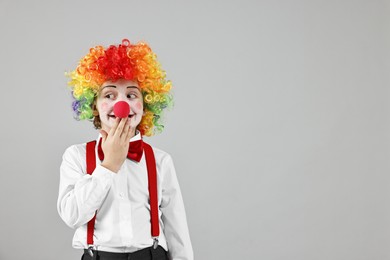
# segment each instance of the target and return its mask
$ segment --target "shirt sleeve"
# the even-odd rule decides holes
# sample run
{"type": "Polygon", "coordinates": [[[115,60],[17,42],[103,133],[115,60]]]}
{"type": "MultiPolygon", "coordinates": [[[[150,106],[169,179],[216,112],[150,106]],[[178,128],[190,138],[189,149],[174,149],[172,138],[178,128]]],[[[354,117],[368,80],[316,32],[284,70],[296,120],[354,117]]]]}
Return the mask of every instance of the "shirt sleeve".
{"type": "Polygon", "coordinates": [[[66,224],[72,228],[76,228],[87,223],[91,219],[92,219],[96,211],[100,207],[108,192],[111,186],[115,173],[98,164],[92,175],[86,174],[85,169],[85,161],[86,155],[82,156],[76,146],[70,146],[64,153],[62,163],[60,167],[60,178],[59,193],[57,203],[57,209],[60,216],[66,224]]]}
{"type": "Polygon", "coordinates": [[[162,182],[162,201],[160,207],[162,214],[162,220],[164,224],[164,232],[168,245],[168,255],[170,260],[194,260],[192,245],[190,239],[185,210],[181,192],[177,178],[173,162],[171,157],[167,156],[164,161],[164,174],[162,182]]]}

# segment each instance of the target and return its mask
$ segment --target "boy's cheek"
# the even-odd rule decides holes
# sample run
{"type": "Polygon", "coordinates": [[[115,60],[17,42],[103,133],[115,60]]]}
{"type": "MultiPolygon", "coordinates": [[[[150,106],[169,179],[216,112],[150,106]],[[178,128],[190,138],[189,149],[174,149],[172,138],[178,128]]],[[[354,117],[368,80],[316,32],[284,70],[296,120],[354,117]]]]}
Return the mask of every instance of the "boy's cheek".
{"type": "Polygon", "coordinates": [[[135,108],[138,110],[136,111],[140,111],[143,110],[143,106],[142,102],[139,101],[135,104],[135,108]]]}
{"type": "Polygon", "coordinates": [[[104,101],[101,105],[101,110],[105,112],[107,112],[107,111],[109,107],[109,105],[105,102],[104,101]]]}

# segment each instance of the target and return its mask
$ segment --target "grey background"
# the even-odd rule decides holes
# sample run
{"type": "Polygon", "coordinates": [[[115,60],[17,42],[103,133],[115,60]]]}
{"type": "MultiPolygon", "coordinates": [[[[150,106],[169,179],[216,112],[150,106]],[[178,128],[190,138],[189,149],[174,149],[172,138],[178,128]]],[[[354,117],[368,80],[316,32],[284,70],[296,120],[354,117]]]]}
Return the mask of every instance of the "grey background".
{"type": "Polygon", "coordinates": [[[389,107],[390,63],[390,1],[328,1],[169,1],[0,1],[1,141],[0,186],[0,259],[79,260],[82,253],[70,247],[73,231],[64,224],[57,214],[56,205],[61,157],[66,147],[93,139],[97,133],[89,122],[77,122],[72,117],[70,93],[63,72],[74,68],[81,57],[94,45],[117,43],[126,37],[133,41],[146,40],[151,45],[174,84],[175,108],[167,113],[165,132],[146,141],[171,153],[174,159],[185,202],[190,230],[196,259],[268,259],[273,260],[390,259],[390,111],[389,107]]]}

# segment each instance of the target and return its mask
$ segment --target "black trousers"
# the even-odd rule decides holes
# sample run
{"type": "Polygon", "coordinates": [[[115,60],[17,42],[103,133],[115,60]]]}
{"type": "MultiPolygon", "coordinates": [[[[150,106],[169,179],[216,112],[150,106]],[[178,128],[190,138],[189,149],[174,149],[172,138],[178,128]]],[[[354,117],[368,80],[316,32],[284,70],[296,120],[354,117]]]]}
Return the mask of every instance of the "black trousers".
{"type": "Polygon", "coordinates": [[[167,253],[161,246],[159,246],[155,249],[152,248],[154,247],[150,247],[131,253],[116,253],[101,251],[93,251],[94,255],[92,258],[86,249],[85,249],[83,254],[81,260],[168,260],[167,253]]]}

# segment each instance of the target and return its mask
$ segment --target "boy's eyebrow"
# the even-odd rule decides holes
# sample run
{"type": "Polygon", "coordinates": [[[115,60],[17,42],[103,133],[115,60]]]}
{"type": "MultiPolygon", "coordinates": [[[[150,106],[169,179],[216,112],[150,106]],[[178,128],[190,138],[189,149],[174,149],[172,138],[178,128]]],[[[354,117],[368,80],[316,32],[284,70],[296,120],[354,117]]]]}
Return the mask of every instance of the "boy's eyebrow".
{"type": "MultiPolygon", "coordinates": [[[[111,87],[116,88],[116,86],[114,85],[106,85],[108,86],[104,86],[102,89],[103,91],[104,88],[111,87]]],[[[135,86],[127,86],[127,88],[133,88],[140,89],[138,87],[134,85],[135,86]]]]}
{"type": "Polygon", "coordinates": [[[105,89],[103,88],[111,87],[116,88],[116,86],[114,85],[106,85],[108,86],[104,86],[101,90],[105,89]]]}

